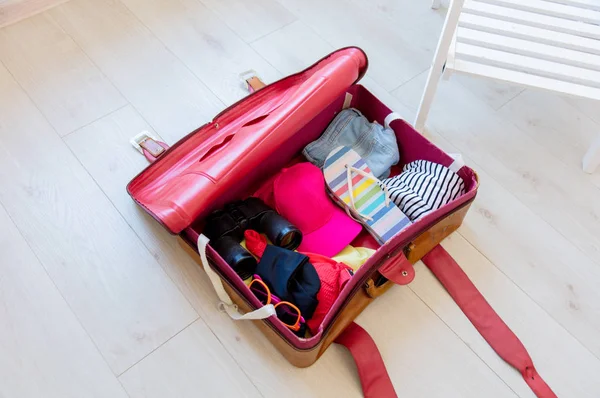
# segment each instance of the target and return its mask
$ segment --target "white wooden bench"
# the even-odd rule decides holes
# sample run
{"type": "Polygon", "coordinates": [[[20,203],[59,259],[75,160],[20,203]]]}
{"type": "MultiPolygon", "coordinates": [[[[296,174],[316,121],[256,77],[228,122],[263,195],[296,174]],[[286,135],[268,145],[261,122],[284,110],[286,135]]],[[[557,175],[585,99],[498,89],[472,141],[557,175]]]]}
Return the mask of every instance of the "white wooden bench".
{"type": "MultiPolygon", "coordinates": [[[[441,75],[457,72],[486,77],[521,85],[600,101],[600,0],[451,0],[451,2],[415,122],[416,129],[423,129],[441,75]]],[[[583,169],[591,174],[600,164],[600,130],[599,135],[583,158],[583,169]]],[[[433,8],[439,7],[439,0],[434,0],[433,8]]]]}

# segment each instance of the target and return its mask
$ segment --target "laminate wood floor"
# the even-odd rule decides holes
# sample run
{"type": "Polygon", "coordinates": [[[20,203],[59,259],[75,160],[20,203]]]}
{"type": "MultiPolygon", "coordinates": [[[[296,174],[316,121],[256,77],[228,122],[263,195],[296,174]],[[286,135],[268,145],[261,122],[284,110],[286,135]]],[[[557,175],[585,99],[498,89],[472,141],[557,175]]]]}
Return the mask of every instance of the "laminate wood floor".
{"type": "MultiPolygon", "coordinates": [[[[0,30],[0,398],[90,397],[359,397],[362,393],[352,360],[344,348],[333,346],[314,366],[302,370],[289,365],[251,324],[235,323],[215,308],[216,299],[207,277],[158,224],[132,204],[124,185],[147,164],[127,140],[147,128],[171,144],[246,94],[237,75],[254,68],[267,83],[306,67],[335,48],[358,44],[370,55],[370,69],[362,83],[409,122],[413,120],[446,10],[433,11],[426,0],[72,0],[0,30]]],[[[425,133],[448,152],[460,153],[481,177],[481,191],[460,231],[443,242],[496,310],[527,346],[540,373],[560,397],[600,398],[600,172],[588,176],[579,169],[582,155],[600,131],[600,103],[578,100],[457,75],[441,83],[425,133]]],[[[431,274],[420,262],[415,280],[409,287],[394,287],[357,319],[376,339],[399,397],[533,397],[519,374],[498,358],[431,274]]]]}

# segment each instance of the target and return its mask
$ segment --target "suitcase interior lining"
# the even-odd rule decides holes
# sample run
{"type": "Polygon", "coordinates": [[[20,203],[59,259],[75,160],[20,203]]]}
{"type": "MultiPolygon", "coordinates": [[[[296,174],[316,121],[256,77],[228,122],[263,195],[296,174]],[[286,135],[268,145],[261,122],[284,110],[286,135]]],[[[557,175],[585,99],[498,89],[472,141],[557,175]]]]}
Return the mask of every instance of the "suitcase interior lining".
{"type": "MultiPolygon", "coordinates": [[[[221,207],[230,202],[246,198],[254,192],[268,179],[275,175],[283,168],[305,160],[301,152],[306,145],[318,138],[338,112],[343,108],[345,94],[334,101],[317,116],[301,128],[290,139],[280,146],[273,156],[254,169],[248,172],[236,187],[220,197],[211,208],[203,210],[203,215],[182,232],[185,240],[195,243],[203,227],[203,217],[210,212],[221,207]]],[[[399,146],[401,163],[392,168],[392,175],[398,174],[406,163],[419,159],[423,159],[449,166],[454,161],[451,157],[431,143],[404,121],[392,122],[399,146]]],[[[350,106],[359,109],[367,119],[383,124],[385,117],[392,112],[362,85],[353,85],[347,91],[353,96],[350,106]]],[[[253,307],[258,308],[261,304],[238,276],[212,248],[208,247],[207,255],[213,262],[219,272],[253,307]]],[[[323,327],[327,327],[328,316],[322,326],[320,332],[308,339],[300,339],[277,320],[268,320],[286,340],[295,346],[314,346],[321,338],[323,327]]],[[[410,227],[412,231],[424,231],[439,214],[448,214],[465,202],[459,198],[432,214],[422,217],[410,227]]],[[[477,180],[474,172],[469,167],[463,167],[458,173],[465,183],[465,195],[477,189],[477,180]]],[[[364,228],[361,234],[351,243],[356,246],[370,247],[376,249],[380,247],[364,228]]],[[[373,258],[362,267],[348,284],[336,302],[345,299],[353,281],[364,268],[375,262],[373,258]]],[[[340,306],[334,304],[333,309],[340,306]]]]}

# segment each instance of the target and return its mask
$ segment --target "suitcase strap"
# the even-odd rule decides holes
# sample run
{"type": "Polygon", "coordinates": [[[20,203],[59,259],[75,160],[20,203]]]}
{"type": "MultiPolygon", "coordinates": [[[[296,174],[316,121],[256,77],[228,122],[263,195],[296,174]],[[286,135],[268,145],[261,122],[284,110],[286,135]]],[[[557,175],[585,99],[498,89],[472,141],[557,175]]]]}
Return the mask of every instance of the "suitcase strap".
{"type": "Polygon", "coordinates": [[[220,311],[227,313],[232,320],[258,320],[267,318],[276,314],[276,310],[272,304],[265,305],[253,311],[242,314],[238,313],[238,306],[234,304],[230,297],[224,288],[220,277],[211,267],[207,258],[206,251],[209,240],[205,235],[200,234],[197,243],[198,252],[202,263],[202,266],[208,277],[216,293],[220,300],[217,307],[220,311]]]}
{"type": "Polygon", "coordinates": [[[439,244],[422,258],[422,262],[428,267],[445,288],[463,312],[487,342],[501,358],[521,373],[525,381],[538,398],[554,398],[555,394],[536,371],[532,360],[525,347],[484,298],[461,268],[446,250],[439,244]]]}
{"type": "Polygon", "coordinates": [[[345,346],[350,352],[354,359],[358,372],[363,392],[364,398],[393,398],[397,396],[381,356],[374,341],[368,333],[356,323],[352,322],[346,328],[336,339],[335,343],[345,346]]]}

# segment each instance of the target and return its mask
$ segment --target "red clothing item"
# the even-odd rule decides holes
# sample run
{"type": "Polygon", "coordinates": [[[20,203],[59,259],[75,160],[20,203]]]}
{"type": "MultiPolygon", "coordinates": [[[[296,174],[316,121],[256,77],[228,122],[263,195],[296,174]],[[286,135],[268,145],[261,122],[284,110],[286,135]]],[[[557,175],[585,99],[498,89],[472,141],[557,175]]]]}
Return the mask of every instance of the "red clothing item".
{"type": "Polygon", "coordinates": [[[336,261],[328,257],[313,253],[302,253],[309,257],[309,261],[313,264],[321,282],[321,287],[317,295],[318,305],[311,319],[307,320],[307,325],[312,334],[316,334],[322,322],[342,290],[345,285],[351,277],[351,268],[345,264],[336,261]]]}
{"type": "MultiPolygon", "coordinates": [[[[312,317],[307,320],[307,325],[312,334],[316,334],[320,325],[342,290],[345,285],[351,277],[351,267],[323,255],[312,253],[300,253],[307,256],[310,262],[314,267],[319,277],[321,283],[321,287],[317,295],[318,305],[312,317]]],[[[267,245],[266,238],[255,231],[251,230],[245,231],[246,247],[251,253],[260,259],[267,245]]]]}
{"type": "Polygon", "coordinates": [[[246,243],[246,247],[249,252],[260,259],[262,256],[267,246],[267,239],[261,234],[254,230],[244,230],[244,236],[246,243]]]}

